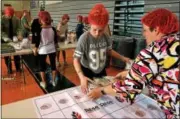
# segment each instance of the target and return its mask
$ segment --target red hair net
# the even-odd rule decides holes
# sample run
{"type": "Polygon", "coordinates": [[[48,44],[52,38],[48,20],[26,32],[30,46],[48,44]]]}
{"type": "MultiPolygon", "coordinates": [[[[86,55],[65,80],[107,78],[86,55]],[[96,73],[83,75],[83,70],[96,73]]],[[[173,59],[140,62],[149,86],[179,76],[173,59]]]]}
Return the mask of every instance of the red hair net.
{"type": "Polygon", "coordinates": [[[86,15],[83,19],[83,21],[85,24],[89,24],[88,19],[88,17],[86,15]]]}
{"type": "Polygon", "coordinates": [[[82,22],[83,20],[83,16],[79,15],[78,14],[77,19],[78,21],[82,22]]]}
{"type": "Polygon", "coordinates": [[[101,26],[105,27],[108,23],[109,19],[109,14],[107,10],[106,9],[103,4],[96,4],[91,10],[89,13],[88,18],[89,23],[94,25],[101,26]]]}
{"type": "Polygon", "coordinates": [[[6,7],[4,11],[4,14],[7,16],[12,17],[14,14],[14,9],[11,7],[6,7]]]}
{"type": "Polygon", "coordinates": [[[44,11],[41,13],[40,19],[48,25],[52,24],[51,23],[51,17],[49,13],[50,12],[44,11]]]}
{"type": "Polygon", "coordinates": [[[62,17],[62,20],[67,19],[69,20],[70,18],[68,14],[64,14],[62,17]]]}
{"type": "Polygon", "coordinates": [[[177,16],[170,11],[166,9],[160,8],[161,9],[157,9],[150,12],[144,16],[142,17],[141,22],[147,26],[151,28],[154,28],[159,27],[160,32],[164,34],[168,34],[177,32],[179,29],[179,22],[177,16]]]}
{"type": "Polygon", "coordinates": [[[43,11],[39,11],[38,16],[39,17],[41,17],[42,12],[45,12],[43,11]]]}

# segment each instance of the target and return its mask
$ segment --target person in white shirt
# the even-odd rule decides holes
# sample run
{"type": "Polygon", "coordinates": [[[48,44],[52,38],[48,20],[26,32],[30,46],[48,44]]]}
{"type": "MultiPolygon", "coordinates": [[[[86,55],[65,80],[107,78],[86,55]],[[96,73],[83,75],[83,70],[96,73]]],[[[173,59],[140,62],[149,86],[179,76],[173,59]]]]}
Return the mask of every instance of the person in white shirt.
{"type": "Polygon", "coordinates": [[[38,52],[39,56],[40,68],[41,79],[42,77],[42,82],[40,82],[40,86],[44,88],[46,88],[45,74],[46,66],[46,58],[48,54],[50,62],[52,73],[52,82],[51,82],[54,87],[56,86],[55,80],[56,74],[56,64],[55,60],[56,56],[56,49],[58,45],[57,44],[57,35],[56,30],[55,28],[51,26],[51,17],[48,11],[43,11],[40,17],[40,21],[42,25],[41,28],[41,29],[38,35],[40,35],[40,39],[38,40],[37,38],[35,45],[34,53],[36,56],[38,52]]]}

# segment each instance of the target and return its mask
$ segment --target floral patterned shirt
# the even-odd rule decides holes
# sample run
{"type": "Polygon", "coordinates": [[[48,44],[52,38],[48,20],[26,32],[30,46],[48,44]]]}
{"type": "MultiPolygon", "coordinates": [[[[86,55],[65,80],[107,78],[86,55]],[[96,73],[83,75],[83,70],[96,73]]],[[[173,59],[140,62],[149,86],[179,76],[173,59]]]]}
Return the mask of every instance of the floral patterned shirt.
{"type": "Polygon", "coordinates": [[[179,118],[180,104],[180,77],[179,73],[180,69],[180,43],[179,34],[170,34],[172,35],[165,36],[161,39],[154,42],[153,42],[143,50],[141,51],[135,60],[124,81],[119,81],[115,82],[112,86],[115,91],[120,94],[124,98],[132,103],[133,103],[138,94],[140,94],[145,87],[146,85],[152,94],[151,97],[156,100],[165,114],[167,119],[168,118],[179,118]]]}

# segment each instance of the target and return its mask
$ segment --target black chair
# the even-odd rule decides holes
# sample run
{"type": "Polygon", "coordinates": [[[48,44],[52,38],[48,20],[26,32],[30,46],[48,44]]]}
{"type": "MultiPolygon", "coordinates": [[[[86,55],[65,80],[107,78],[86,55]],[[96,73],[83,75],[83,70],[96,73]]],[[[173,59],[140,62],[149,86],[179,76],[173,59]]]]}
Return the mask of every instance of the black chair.
{"type": "MultiPolygon", "coordinates": [[[[119,54],[129,58],[132,59],[134,58],[134,54],[135,42],[134,38],[130,37],[122,36],[113,36],[115,37],[111,39],[113,39],[113,50],[114,50],[119,53],[119,54]]],[[[122,69],[124,69],[126,65],[126,63],[121,60],[114,58],[112,58],[112,66],[122,69]]]]}

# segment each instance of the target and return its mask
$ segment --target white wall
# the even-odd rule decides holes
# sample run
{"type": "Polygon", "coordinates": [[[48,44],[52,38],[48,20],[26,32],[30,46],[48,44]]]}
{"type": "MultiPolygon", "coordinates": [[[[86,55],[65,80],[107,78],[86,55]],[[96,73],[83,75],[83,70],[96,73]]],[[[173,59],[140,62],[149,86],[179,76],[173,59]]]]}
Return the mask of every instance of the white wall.
{"type": "Polygon", "coordinates": [[[53,0],[48,0],[50,1],[45,1],[45,4],[48,5],[58,3],[62,2],[62,0],[55,1],[53,0]]]}
{"type": "MultiPolygon", "coordinates": [[[[68,24],[70,29],[74,30],[77,24],[77,18],[76,20],[77,15],[87,16],[91,8],[97,3],[102,3],[106,7],[109,12],[110,18],[109,23],[111,31],[113,30],[113,26],[114,12],[114,0],[92,0],[94,1],[86,0],[76,0],[72,1],[68,0],[63,0],[63,2],[58,2],[57,4],[55,0],[54,4],[53,1],[48,1],[49,4],[46,4],[45,9],[46,11],[50,12],[51,16],[53,19],[55,26],[59,22],[63,14],[69,14],[70,18],[70,20],[68,24]]],[[[32,18],[36,18],[38,13],[40,9],[38,8],[36,8],[31,10],[32,18]]]]}
{"type": "Polygon", "coordinates": [[[154,9],[161,8],[165,8],[170,10],[177,15],[178,18],[180,18],[180,13],[179,15],[180,9],[180,0],[155,0],[157,1],[151,0],[152,1],[148,0],[145,0],[145,8],[144,9],[146,10],[144,10],[146,13],[154,9]]]}
{"type": "Polygon", "coordinates": [[[16,11],[21,11],[25,9],[28,10],[30,10],[30,0],[12,0],[14,1],[6,0],[2,0],[1,6],[2,4],[1,8],[2,6],[2,11],[4,8],[4,4],[11,4],[12,6],[15,10],[16,11]]]}

